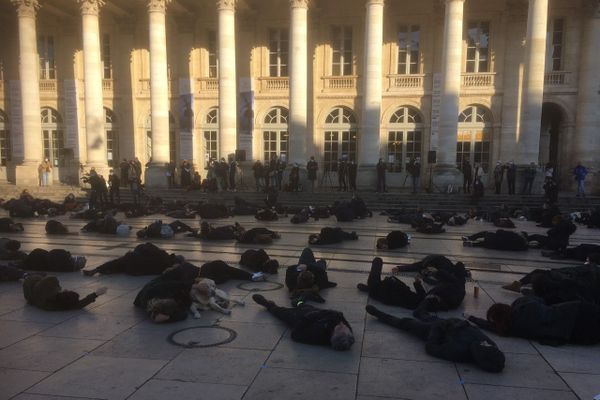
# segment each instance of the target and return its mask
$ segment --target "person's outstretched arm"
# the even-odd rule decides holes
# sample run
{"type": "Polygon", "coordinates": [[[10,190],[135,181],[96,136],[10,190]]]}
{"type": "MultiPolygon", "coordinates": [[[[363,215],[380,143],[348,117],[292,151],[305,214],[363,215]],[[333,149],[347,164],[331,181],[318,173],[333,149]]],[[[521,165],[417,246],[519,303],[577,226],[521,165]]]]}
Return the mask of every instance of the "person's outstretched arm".
{"type": "Polygon", "coordinates": [[[467,315],[465,314],[466,319],[480,328],[487,331],[494,333],[498,333],[497,330],[493,324],[486,320],[473,316],[467,315]]]}

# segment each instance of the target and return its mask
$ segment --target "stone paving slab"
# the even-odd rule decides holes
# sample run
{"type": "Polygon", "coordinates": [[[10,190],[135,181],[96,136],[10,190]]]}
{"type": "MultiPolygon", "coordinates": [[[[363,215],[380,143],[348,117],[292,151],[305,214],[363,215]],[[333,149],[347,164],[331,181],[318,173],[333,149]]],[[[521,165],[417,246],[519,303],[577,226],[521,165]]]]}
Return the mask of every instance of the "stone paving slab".
{"type": "MultiPolygon", "coordinates": [[[[244,299],[247,306],[234,308],[230,317],[211,311],[201,313],[203,317],[160,326],[149,321],[144,311],[132,306],[138,290],[153,277],[134,277],[121,275],[85,277],[78,273],[57,273],[63,287],[76,290],[84,295],[102,286],[109,287],[109,292],[83,311],[49,313],[26,305],[19,283],[0,283],[0,399],[40,400],[91,399],[162,399],[166,398],[226,400],[242,399],[379,400],[465,399],[590,400],[600,392],[600,346],[584,347],[571,346],[549,347],[525,340],[489,335],[507,353],[507,368],[502,374],[487,374],[470,365],[449,363],[426,355],[422,342],[367,315],[364,309],[366,304],[374,304],[384,311],[400,317],[411,317],[411,311],[380,304],[356,289],[357,283],[366,281],[372,258],[380,255],[384,260],[384,273],[390,273],[392,266],[421,259],[426,253],[441,252],[474,267],[474,283],[467,284],[467,294],[462,308],[438,315],[442,317],[461,317],[464,312],[482,317],[493,302],[513,302],[519,295],[501,289],[501,285],[512,281],[535,268],[575,265],[571,262],[549,260],[540,256],[539,251],[514,253],[462,247],[460,236],[495,227],[483,222],[448,228],[447,234],[429,236],[416,233],[409,226],[386,223],[386,217],[377,216],[368,220],[339,224],[332,219],[291,227],[286,219],[261,224],[250,217],[210,221],[220,226],[238,221],[247,227],[268,226],[282,233],[282,238],[264,248],[283,265],[279,274],[267,277],[272,282],[284,282],[286,265],[295,265],[309,234],[325,226],[341,226],[360,235],[359,241],[315,248],[315,256],[327,258],[331,279],[339,286],[322,292],[327,301],[323,306],[342,311],[354,329],[357,340],[350,352],[338,353],[331,349],[304,345],[291,341],[289,329],[252,301],[252,292],[237,288],[238,282],[229,282],[221,287],[237,299],[244,299]],[[185,349],[168,343],[167,336],[183,328],[213,324],[234,329],[239,336],[230,344],[204,349],[185,349]],[[375,251],[375,239],[394,229],[402,229],[414,236],[410,248],[400,251],[375,251]],[[472,297],[474,285],[480,286],[479,298],[472,297]]],[[[143,242],[132,235],[127,239],[89,234],[47,237],[44,232],[45,219],[25,220],[26,232],[21,237],[24,250],[29,251],[36,247],[63,248],[88,258],[88,269],[123,254],[143,242]]],[[[163,249],[181,254],[197,265],[216,259],[222,259],[237,265],[241,253],[250,246],[230,242],[208,243],[181,236],[155,243],[163,249]]],[[[580,227],[573,237],[572,243],[597,242],[599,232],[580,227]]],[[[261,293],[282,305],[289,305],[289,294],[285,288],[261,293]]],[[[153,221],[154,216],[126,221],[139,228],[153,221]]],[[[518,229],[533,232],[545,231],[529,223],[518,221],[518,229]]],[[[74,230],[84,225],[84,221],[66,220],[74,230]]],[[[212,340],[212,332],[194,332],[204,340],[212,340]]],[[[410,273],[399,277],[410,285],[413,279],[410,273]]],[[[259,290],[270,284],[254,284],[259,290]]]]}

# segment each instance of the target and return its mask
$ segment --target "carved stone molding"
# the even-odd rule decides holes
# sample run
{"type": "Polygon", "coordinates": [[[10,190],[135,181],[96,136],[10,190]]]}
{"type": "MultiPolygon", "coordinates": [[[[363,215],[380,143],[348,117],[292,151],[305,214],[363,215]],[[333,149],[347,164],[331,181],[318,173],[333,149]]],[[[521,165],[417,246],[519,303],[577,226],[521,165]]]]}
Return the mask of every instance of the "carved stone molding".
{"type": "Polygon", "coordinates": [[[17,13],[19,17],[30,17],[35,18],[37,10],[41,7],[38,0],[10,0],[17,9],[17,13]]]}
{"type": "Polygon", "coordinates": [[[371,5],[384,5],[384,0],[367,0],[366,4],[367,6],[367,7],[371,5]]]}
{"type": "Polygon", "coordinates": [[[308,8],[310,1],[311,0],[290,0],[290,7],[293,8],[308,8]]]}
{"type": "Polygon", "coordinates": [[[220,10],[235,10],[236,4],[236,0],[217,0],[217,9],[220,10]]]}
{"type": "Polygon", "coordinates": [[[98,16],[101,8],[105,4],[105,0],[77,0],[78,4],[79,4],[82,15],[93,15],[98,16]]]}
{"type": "Polygon", "coordinates": [[[148,0],[148,8],[149,12],[159,12],[166,13],[166,11],[167,5],[173,0],[148,0]]]}

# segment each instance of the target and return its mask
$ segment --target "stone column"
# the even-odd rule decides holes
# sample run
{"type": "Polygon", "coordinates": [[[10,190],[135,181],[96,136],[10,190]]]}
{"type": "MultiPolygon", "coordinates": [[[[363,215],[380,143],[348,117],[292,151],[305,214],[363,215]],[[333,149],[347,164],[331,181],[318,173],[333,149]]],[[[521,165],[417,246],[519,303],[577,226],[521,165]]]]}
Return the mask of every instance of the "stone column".
{"type": "Polygon", "coordinates": [[[87,149],[87,167],[94,167],[100,173],[105,173],[108,166],[107,157],[105,124],[103,104],[102,75],[99,24],[99,16],[100,8],[105,4],[105,0],[77,0],[80,5],[82,17],[83,50],[84,66],[85,112],[85,118],[87,149]]]}
{"type": "Polygon", "coordinates": [[[308,31],[307,19],[308,9],[308,0],[290,0],[291,16],[290,40],[289,44],[290,64],[290,87],[289,98],[290,109],[289,132],[289,164],[295,163],[304,166],[308,158],[307,142],[309,137],[308,124],[308,31]]]}
{"type": "Polygon", "coordinates": [[[36,12],[40,6],[38,0],[11,0],[17,10],[19,35],[19,54],[20,60],[19,69],[21,104],[23,158],[16,168],[16,183],[24,185],[37,185],[39,181],[37,168],[43,156],[41,125],[41,116],[38,65],[39,61],[38,57],[36,25],[36,12]]]}
{"type": "Polygon", "coordinates": [[[237,117],[236,54],[235,27],[235,10],[236,0],[217,0],[219,26],[218,31],[219,99],[219,144],[220,156],[227,158],[229,154],[234,154],[237,147],[237,117]]]}
{"type": "Polygon", "coordinates": [[[522,165],[539,161],[539,148],[544,87],[547,31],[548,9],[548,0],[529,0],[529,5],[525,57],[520,131],[517,138],[517,147],[518,153],[515,163],[522,165]]]}
{"type": "Polygon", "coordinates": [[[446,0],[443,46],[441,65],[442,82],[441,87],[440,121],[438,138],[433,138],[432,148],[437,150],[437,163],[435,167],[433,180],[439,189],[445,189],[448,184],[458,184],[460,172],[456,167],[456,152],[459,110],[459,98],[461,86],[463,27],[464,0],[446,0]]]}
{"type": "Polygon", "coordinates": [[[366,5],[364,74],[362,122],[361,130],[359,134],[358,161],[360,172],[359,182],[373,183],[375,175],[375,167],[380,157],[380,126],[382,95],[382,66],[383,44],[383,19],[384,0],[367,0],[366,5]]]}
{"type": "Polygon", "coordinates": [[[151,106],[152,142],[152,161],[146,172],[145,180],[147,185],[155,187],[167,187],[165,169],[170,160],[169,143],[169,98],[167,64],[166,29],[166,7],[171,0],[148,0],[150,48],[150,72],[151,106]]]}
{"type": "Polygon", "coordinates": [[[586,167],[593,167],[597,171],[600,166],[598,159],[598,149],[600,149],[600,138],[598,134],[598,127],[600,127],[600,57],[598,53],[598,44],[600,44],[600,7],[596,0],[585,9],[583,28],[582,52],[579,74],[579,89],[577,102],[576,133],[573,137],[574,143],[574,157],[569,166],[574,165],[579,161],[586,167]]]}

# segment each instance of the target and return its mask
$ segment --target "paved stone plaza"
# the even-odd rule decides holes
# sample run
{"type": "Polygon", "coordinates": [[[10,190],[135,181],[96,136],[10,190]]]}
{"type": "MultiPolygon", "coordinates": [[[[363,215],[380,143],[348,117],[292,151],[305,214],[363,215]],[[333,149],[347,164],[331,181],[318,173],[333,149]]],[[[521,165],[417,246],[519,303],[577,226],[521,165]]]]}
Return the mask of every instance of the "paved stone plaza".
{"type": "MultiPolygon", "coordinates": [[[[542,258],[537,250],[516,254],[463,247],[460,236],[493,227],[486,223],[472,222],[461,228],[449,227],[445,235],[429,236],[412,233],[413,241],[408,250],[391,252],[375,250],[375,238],[401,226],[388,224],[385,217],[377,215],[373,218],[339,226],[359,234],[359,241],[315,249],[316,256],[329,259],[330,279],[338,283],[338,287],[324,291],[327,307],[343,311],[353,327],[357,340],[351,351],[340,353],[327,348],[313,347],[292,342],[287,329],[250,299],[251,293],[237,288],[238,281],[222,285],[230,294],[246,300],[246,307],[234,307],[231,317],[205,311],[199,321],[191,318],[176,324],[158,325],[148,322],[144,312],[134,308],[133,300],[138,290],[151,277],[109,276],[85,277],[78,273],[58,274],[63,288],[78,290],[83,296],[102,285],[110,290],[85,310],[70,312],[45,312],[26,306],[19,283],[3,283],[0,287],[0,399],[36,400],[63,399],[195,399],[210,400],[259,399],[336,400],[417,399],[590,400],[600,393],[600,347],[548,347],[524,340],[493,337],[508,356],[503,374],[487,374],[468,365],[454,364],[429,357],[425,352],[423,343],[376,321],[364,311],[368,296],[356,290],[356,283],[365,281],[373,255],[384,258],[387,273],[397,263],[410,262],[430,253],[446,254],[474,269],[473,277],[481,289],[479,297],[473,298],[473,282],[469,284],[463,308],[443,315],[460,315],[462,311],[482,317],[493,302],[511,302],[518,295],[502,290],[500,286],[535,268],[567,265],[542,258]],[[183,328],[213,324],[232,329],[238,334],[233,342],[217,347],[189,350],[167,342],[168,335],[183,328]]],[[[45,219],[23,221],[27,232],[18,236],[25,250],[61,247],[88,258],[88,268],[123,254],[141,242],[132,234],[129,239],[85,234],[49,238],[44,233],[45,219]]],[[[267,248],[267,252],[284,266],[295,262],[311,233],[323,226],[336,226],[334,218],[292,227],[286,220],[259,224],[251,217],[234,218],[244,226],[266,226],[281,232],[282,238],[267,248]]],[[[236,265],[241,253],[250,246],[228,243],[204,243],[181,236],[175,239],[156,242],[163,249],[183,255],[195,265],[220,258],[236,265]]],[[[206,343],[224,338],[220,332],[199,329],[187,331],[183,339],[206,343]]],[[[598,232],[580,227],[572,239],[573,243],[597,243],[598,232]]],[[[286,288],[262,293],[280,304],[289,305],[286,288]]],[[[542,232],[530,222],[516,222],[518,231],[542,232]]],[[[151,222],[152,217],[127,221],[137,230],[151,222]]],[[[81,228],[83,221],[61,219],[75,232],[81,228]]],[[[396,315],[410,315],[405,309],[381,306],[396,315]]],[[[269,279],[283,282],[283,273],[269,279]]],[[[255,287],[272,288],[269,283],[259,283],[255,287]]],[[[233,223],[230,219],[214,221],[218,224],[233,223]]]]}

